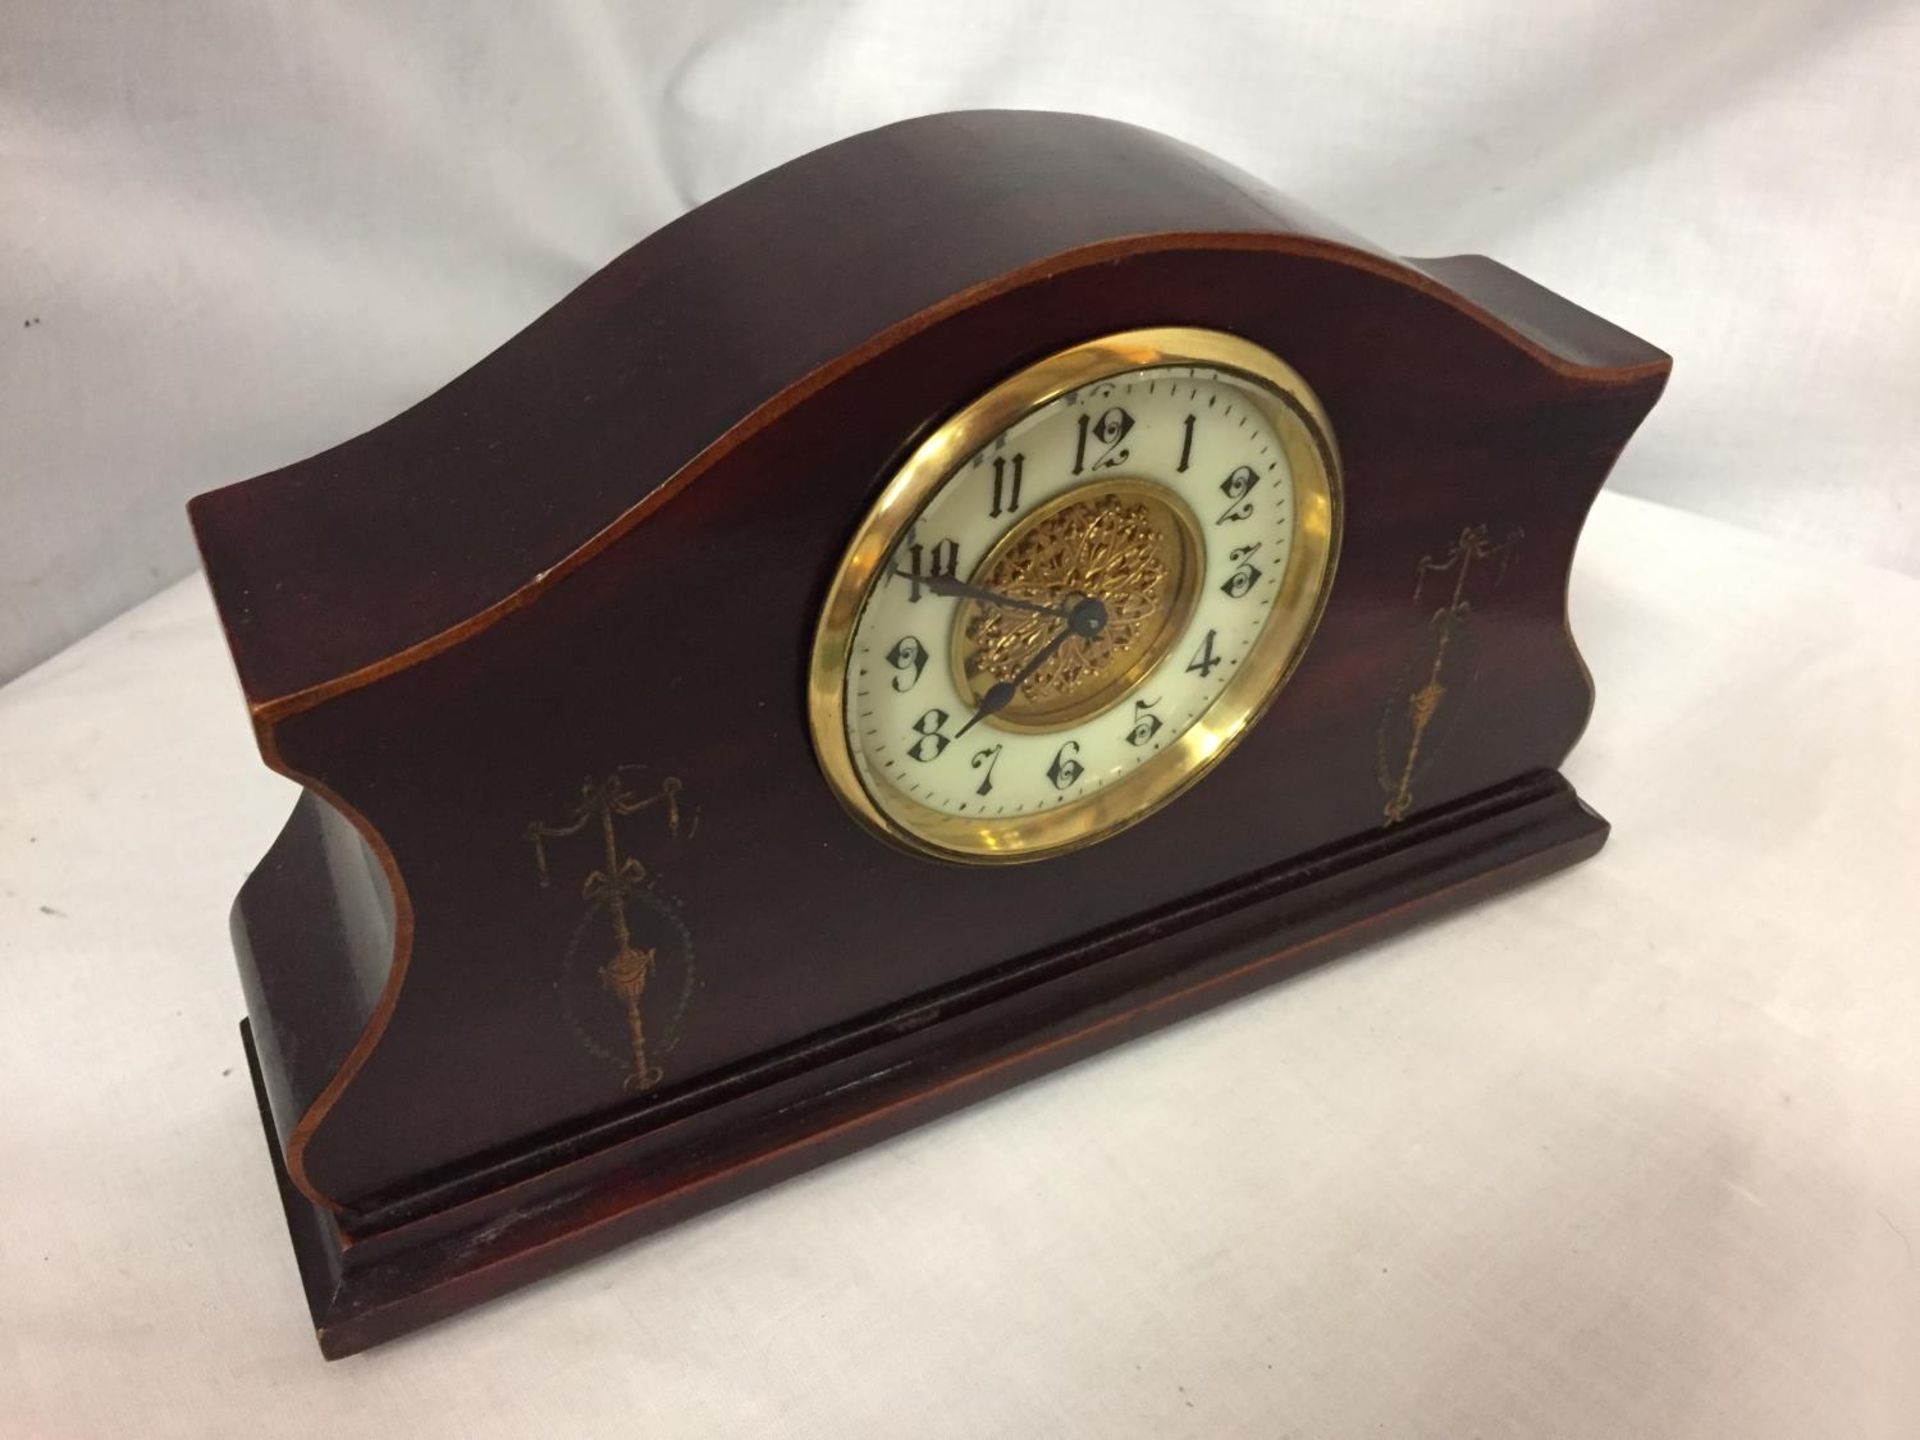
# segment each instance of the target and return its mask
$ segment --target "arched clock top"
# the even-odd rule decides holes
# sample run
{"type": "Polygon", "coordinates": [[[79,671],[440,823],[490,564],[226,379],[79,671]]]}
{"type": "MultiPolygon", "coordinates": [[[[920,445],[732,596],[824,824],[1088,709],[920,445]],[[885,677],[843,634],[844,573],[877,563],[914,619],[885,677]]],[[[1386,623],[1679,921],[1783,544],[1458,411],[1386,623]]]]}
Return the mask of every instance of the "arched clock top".
{"type": "MultiPolygon", "coordinates": [[[[196,499],[191,516],[245,691],[263,723],[413,662],[534,598],[751,433],[857,367],[877,363],[925,329],[1068,274],[1106,274],[1131,287],[1131,262],[1243,254],[1352,272],[1435,302],[1567,378],[1616,382],[1664,369],[1664,355],[1478,256],[1406,263],[1375,249],[1232,168],[1148,130],[1085,116],[987,110],[912,119],[817,150],[698,207],[618,257],[532,325],[442,389],[374,430],[299,463],[196,499]]],[[[952,402],[992,377],[954,373],[952,402]]],[[[1088,337],[1086,328],[1037,342],[1049,349],[1088,337]]],[[[999,356],[1005,367],[1036,354],[999,356]]]]}

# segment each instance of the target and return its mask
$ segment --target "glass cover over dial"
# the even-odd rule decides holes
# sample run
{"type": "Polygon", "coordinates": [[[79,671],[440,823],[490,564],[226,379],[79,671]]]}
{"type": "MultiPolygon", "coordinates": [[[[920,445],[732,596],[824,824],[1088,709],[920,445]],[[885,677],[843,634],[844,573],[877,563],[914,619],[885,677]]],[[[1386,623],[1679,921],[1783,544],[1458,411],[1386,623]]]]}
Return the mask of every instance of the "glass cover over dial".
{"type": "Polygon", "coordinates": [[[1218,761],[1276,692],[1304,647],[1324,601],[1338,539],[1338,474],[1329,425],[1304,381],[1270,352],[1218,332],[1161,329],[1113,336],[1053,356],[1012,377],[938,429],[891,480],[838,573],[816,640],[810,699],[816,743],[829,779],[858,816],[898,842],[956,859],[1029,859],[1099,839],[1148,814],[1218,761]]]}

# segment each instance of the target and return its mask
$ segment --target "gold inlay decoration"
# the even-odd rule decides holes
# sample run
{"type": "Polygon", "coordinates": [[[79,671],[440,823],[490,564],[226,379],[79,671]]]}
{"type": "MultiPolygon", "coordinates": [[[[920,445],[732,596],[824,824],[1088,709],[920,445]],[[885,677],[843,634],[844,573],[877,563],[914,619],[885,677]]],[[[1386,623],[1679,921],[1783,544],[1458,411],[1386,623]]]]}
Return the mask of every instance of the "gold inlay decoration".
{"type": "Polygon", "coordinates": [[[626,1088],[641,1091],[653,1089],[662,1080],[662,1068],[652,1061],[644,1006],[656,963],[656,948],[636,946],[630,924],[629,905],[649,881],[647,866],[635,856],[621,854],[617,821],[663,803],[670,835],[677,840],[681,835],[681,781],[668,776],[651,793],[634,788],[625,766],[597,782],[586,781],[567,819],[558,823],[531,821],[522,833],[533,844],[540,885],[549,886],[548,843],[590,830],[600,840],[602,863],[587,874],[579,892],[590,907],[604,909],[611,925],[613,949],[599,968],[601,982],[624,1010],[631,1056],[626,1088]]]}
{"type": "MultiPolygon", "coordinates": [[[[1142,481],[1118,480],[1066,492],[1011,529],[987,554],[970,578],[975,586],[1064,612],[1083,599],[1097,598],[1106,609],[1106,623],[1095,636],[1072,636],[1023,683],[1015,699],[985,723],[1021,732],[1069,727],[1116,702],[1153,668],[1183,628],[1195,604],[1202,567],[1199,528],[1188,506],[1168,488],[1142,481]]],[[[1066,627],[1064,616],[969,601],[957,608],[953,646],[957,684],[978,702],[995,682],[1011,680],[1066,627]]]]}
{"type": "Polygon", "coordinates": [[[1452,651],[1469,630],[1473,610],[1467,597],[1469,576],[1477,563],[1498,560],[1497,586],[1503,579],[1513,552],[1525,535],[1517,526],[1500,542],[1492,542],[1487,525],[1466,527],[1443,558],[1425,554],[1417,565],[1413,601],[1421,603],[1430,577],[1452,575],[1449,598],[1428,618],[1424,683],[1404,694],[1404,717],[1398,713],[1399,700],[1390,704],[1378,738],[1379,778],[1387,797],[1383,810],[1384,823],[1390,827],[1402,821],[1414,807],[1414,783],[1425,758],[1423,751],[1435,721],[1452,693],[1446,681],[1452,651]],[[1401,753],[1398,761],[1389,757],[1397,737],[1401,753]],[[1406,728],[1401,738],[1397,722],[1403,719],[1406,728]]]}

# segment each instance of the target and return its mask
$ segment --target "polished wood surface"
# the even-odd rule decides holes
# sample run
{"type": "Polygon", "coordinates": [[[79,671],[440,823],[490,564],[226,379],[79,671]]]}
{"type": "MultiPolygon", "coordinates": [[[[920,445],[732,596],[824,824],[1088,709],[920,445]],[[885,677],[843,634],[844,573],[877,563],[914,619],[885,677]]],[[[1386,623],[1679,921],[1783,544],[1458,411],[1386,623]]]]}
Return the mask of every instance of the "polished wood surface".
{"type": "Polygon", "coordinates": [[[1667,376],[1661,353],[1485,259],[1397,262],[1183,146],[1109,121],[1009,113],[929,117],[829,147],[719,199],[631,250],[485,362],[398,419],[315,459],[197,499],[192,515],[266,757],[310,792],[236,905],[235,927],[261,1087],[314,1313],[334,1352],[356,1348],[704,1203],[1310,961],[1363,935],[1592,851],[1605,831],[1553,774],[1586,722],[1593,693],[1564,621],[1567,578],[1585,509],[1667,376]],[[849,533],[894,462],[926,428],[1025,362],[1104,332],[1169,322],[1229,330],[1276,351],[1310,380],[1333,419],[1347,475],[1347,536],[1325,619],[1289,689],[1218,771],[1163,813],[1091,850],[1015,869],[976,871],[896,852],[862,832],[825,789],[807,741],[803,675],[814,617],[849,533]],[[619,995],[595,958],[612,902],[587,877],[633,861],[645,871],[625,899],[661,957],[646,1000],[647,1064],[629,1063],[619,995]]]}

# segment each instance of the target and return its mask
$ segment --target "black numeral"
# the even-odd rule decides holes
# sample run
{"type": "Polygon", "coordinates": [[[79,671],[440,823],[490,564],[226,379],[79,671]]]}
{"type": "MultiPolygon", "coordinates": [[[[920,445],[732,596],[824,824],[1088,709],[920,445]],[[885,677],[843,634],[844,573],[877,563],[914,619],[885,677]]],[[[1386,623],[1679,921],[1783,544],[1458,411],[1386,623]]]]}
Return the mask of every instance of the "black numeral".
{"type": "Polygon", "coordinates": [[[1250,467],[1243,465],[1233,470],[1221,483],[1219,488],[1230,500],[1229,508],[1218,517],[1216,524],[1243,520],[1251,516],[1255,507],[1248,495],[1261,477],[1250,467]]]}
{"type": "Polygon", "coordinates": [[[929,658],[927,650],[914,635],[902,636],[886,654],[885,658],[894,668],[903,673],[893,678],[892,685],[898,694],[907,692],[918,682],[929,658]]]}
{"type": "Polygon", "coordinates": [[[1263,573],[1252,561],[1252,556],[1261,548],[1259,541],[1249,545],[1234,548],[1229,553],[1229,560],[1237,566],[1219,588],[1231,598],[1241,598],[1249,592],[1263,573]]]}
{"type": "Polygon", "coordinates": [[[1017,453],[1009,458],[997,456],[993,459],[992,498],[990,516],[994,518],[1016,511],[1020,507],[1024,464],[1024,454],[1017,453]]]}
{"type": "Polygon", "coordinates": [[[1116,467],[1127,462],[1131,452],[1120,445],[1134,426],[1133,417],[1123,408],[1115,406],[1106,410],[1096,419],[1083,411],[1079,418],[1075,461],[1072,474],[1079,475],[1087,471],[1116,467]]]}
{"type": "Polygon", "coordinates": [[[936,707],[925,712],[914,724],[912,728],[921,737],[906,752],[917,761],[928,762],[938,758],[951,742],[952,738],[942,732],[950,717],[947,712],[936,707]]]}
{"type": "Polygon", "coordinates": [[[1179,462],[1176,468],[1182,474],[1188,470],[1197,417],[1190,413],[1183,422],[1183,438],[1179,462]]]}
{"type": "Polygon", "coordinates": [[[927,546],[916,540],[910,541],[905,548],[908,561],[906,569],[902,571],[897,568],[894,573],[908,580],[910,584],[909,602],[918,602],[929,578],[954,578],[957,572],[959,556],[957,540],[944,539],[927,546]]]}
{"type": "Polygon", "coordinates": [[[992,776],[994,767],[1003,749],[1003,745],[997,744],[973,754],[970,762],[971,767],[977,770],[984,768],[983,777],[976,790],[976,794],[983,797],[989,795],[992,789],[992,776]]]}
{"type": "Polygon", "coordinates": [[[1210,675],[1212,669],[1224,662],[1214,654],[1214,648],[1217,632],[1211,628],[1204,638],[1201,646],[1185,668],[1188,673],[1198,673],[1204,678],[1210,675]]]}
{"type": "Polygon", "coordinates": [[[1133,723],[1125,738],[1130,745],[1142,747],[1150,743],[1162,728],[1164,723],[1150,708],[1157,704],[1157,699],[1152,700],[1142,699],[1134,701],[1134,718],[1133,723]]]}
{"type": "Polygon", "coordinates": [[[1056,790],[1067,790],[1077,783],[1084,773],[1084,767],[1075,757],[1079,749],[1079,742],[1070,740],[1061,746],[1046,774],[1056,790]]]}

